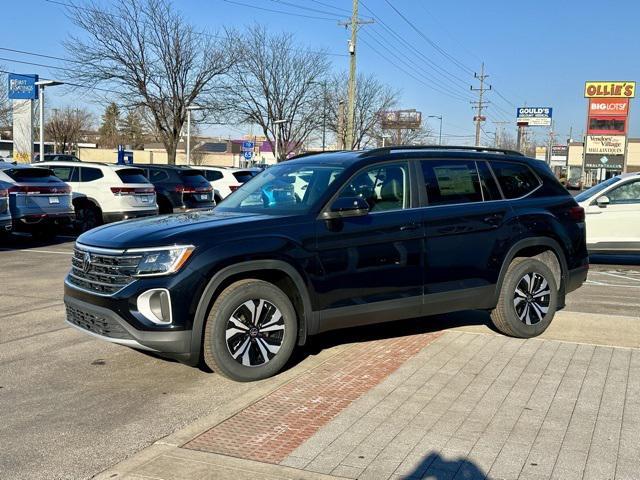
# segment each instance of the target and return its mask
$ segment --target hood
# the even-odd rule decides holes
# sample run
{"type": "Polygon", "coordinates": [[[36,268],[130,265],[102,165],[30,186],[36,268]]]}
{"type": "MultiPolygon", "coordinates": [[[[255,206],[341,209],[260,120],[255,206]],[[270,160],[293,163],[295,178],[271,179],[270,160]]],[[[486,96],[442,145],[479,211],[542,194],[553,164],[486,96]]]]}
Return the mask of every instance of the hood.
{"type": "Polygon", "coordinates": [[[122,249],[161,246],[177,244],[189,244],[196,245],[222,239],[228,239],[231,233],[262,228],[264,224],[280,223],[284,217],[278,216],[257,214],[221,212],[210,211],[208,212],[192,212],[143,218],[118,222],[93,229],[81,235],[77,241],[85,245],[104,248],[122,249]],[[224,228],[224,237],[220,233],[220,228],[224,228]]]}

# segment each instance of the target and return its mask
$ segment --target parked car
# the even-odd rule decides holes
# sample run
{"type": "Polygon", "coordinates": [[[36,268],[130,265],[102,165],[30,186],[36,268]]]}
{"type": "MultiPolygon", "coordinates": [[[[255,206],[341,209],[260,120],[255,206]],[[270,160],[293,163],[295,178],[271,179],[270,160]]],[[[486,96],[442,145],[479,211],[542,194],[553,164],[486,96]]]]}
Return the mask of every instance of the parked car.
{"type": "Polygon", "coordinates": [[[640,253],[640,173],[630,173],[613,177],[598,184],[578,194],[575,198],[585,210],[586,214],[587,236],[587,246],[590,252],[597,253],[640,253]]]}
{"type": "Polygon", "coordinates": [[[7,234],[11,232],[12,228],[12,219],[10,210],[9,205],[9,189],[11,185],[10,183],[0,181],[0,239],[7,234]]]}
{"type": "Polygon", "coordinates": [[[191,210],[215,208],[216,203],[213,197],[213,190],[210,183],[204,178],[202,170],[184,166],[162,165],[136,165],[142,169],[149,180],[155,187],[157,195],[157,203],[161,214],[182,212],[191,210]]]}
{"type": "Polygon", "coordinates": [[[80,162],[81,160],[74,155],[68,154],[45,154],[43,160],[40,160],[40,155],[36,154],[34,157],[34,163],[51,162],[58,162],[62,161],[67,162],[80,162]]]}
{"type": "Polygon", "coordinates": [[[28,232],[37,237],[50,238],[58,234],[63,228],[70,227],[73,223],[75,215],[71,201],[71,188],[55,176],[49,168],[32,167],[28,165],[0,162],[0,182],[8,183],[9,204],[12,220],[12,230],[19,232],[28,232]]]}
{"type": "Polygon", "coordinates": [[[572,178],[567,178],[565,184],[566,188],[572,190],[580,190],[582,187],[582,181],[580,177],[570,177],[572,178]]]}
{"type": "Polygon", "coordinates": [[[202,171],[204,176],[219,195],[219,198],[215,198],[216,203],[220,202],[229,195],[249,180],[262,171],[256,168],[242,169],[224,167],[202,166],[197,167],[202,171]]]}
{"type": "Polygon", "coordinates": [[[510,151],[457,147],[391,147],[361,152],[331,152],[287,161],[267,169],[210,212],[152,218],[98,228],[79,236],[64,290],[68,323],[108,341],[162,353],[195,365],[202,358],[211,369],[236,380],[247,381],[273,376],[285,365],[295,346],[304,344],[310,336],[329,330],[413,317],[424,323],[422,316],[469,309],[489,310],[496,328],[508,335],[525,338],[541,334],[565,303],[565,295],[579,287],[587,279],[588,261],[585,239],[584,211],[560,184],[546,164],[510,151]]]}
{"type": "Polygon", "coordinates": [[[134,218],[154,215],[158,213],[154,187],[147,179],[141,169],[129,166],[112,164],[83,162],[79,164],[74,162],[55,162],[51,161],[46,164],[58,177],[69,184],[73,191],[73,204],[76,215],[76,224],[79,230],[83,232],[102,224],[134,218]]]}

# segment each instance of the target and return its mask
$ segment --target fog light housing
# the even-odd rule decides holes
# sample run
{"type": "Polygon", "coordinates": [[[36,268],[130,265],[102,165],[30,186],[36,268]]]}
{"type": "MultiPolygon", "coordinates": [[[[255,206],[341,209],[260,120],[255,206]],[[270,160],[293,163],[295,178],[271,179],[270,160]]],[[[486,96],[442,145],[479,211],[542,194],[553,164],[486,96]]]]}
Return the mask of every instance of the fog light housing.
{"type": "Polygon", "coordinates": [[[164,289],[151,289],[138,296],[137,303],[138,311],[146,318],[156,324],[168,324],[172,323],[172,314],[170,294],[168,290],[164,289]]]}

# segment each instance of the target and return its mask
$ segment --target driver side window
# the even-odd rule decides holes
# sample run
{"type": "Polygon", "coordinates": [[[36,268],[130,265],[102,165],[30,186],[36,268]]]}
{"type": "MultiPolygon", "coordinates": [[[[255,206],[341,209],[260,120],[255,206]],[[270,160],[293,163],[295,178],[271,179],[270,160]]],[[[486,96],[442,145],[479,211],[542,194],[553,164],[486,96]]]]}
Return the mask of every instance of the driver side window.
{"type": "Polygon", "coordinates": [[[612,190],[606,194],[609,199],[611,204],[625,204],[640,203],[640,181],[636,181],[632,182],[629,182],[619,187],[612,190]]]}
{"type": "Polygon", "coordinates": [[[398,210],[409,208],[409,182],[408,167],[406,163],[376,165],[365,169],[349,180],[340,193],[338,197],[359,197],[365,199],[369,205],[371,212],[398,210]]]}

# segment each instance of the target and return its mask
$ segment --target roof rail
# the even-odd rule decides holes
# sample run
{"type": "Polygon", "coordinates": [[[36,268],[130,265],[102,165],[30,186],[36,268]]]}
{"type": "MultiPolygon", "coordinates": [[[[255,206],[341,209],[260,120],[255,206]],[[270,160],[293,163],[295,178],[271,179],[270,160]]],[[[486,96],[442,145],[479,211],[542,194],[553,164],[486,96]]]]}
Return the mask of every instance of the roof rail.
{"type": "Polygon", "coordinates": [[[387,146],[365,151],[362,156],[366,157],[372,155],[389,154],[393,151],[428,150],[436,151],[440,150],[449,151],[469,151],[495,153],[499,153],[507,155],[525,156],[522,153],[514,150],[488,147],[474,146],[427,145],[419,146],[413,146],[403,145],[401,146],[387,146]]]}
{"type": "Polygon", "coordinates": [[[303,158],[315,155],[326,153],[330,153],[345,152],[345,150],[326,150],[322,151],[310,151],[298,154],[286,160],[291,160],[303,158]]]}

